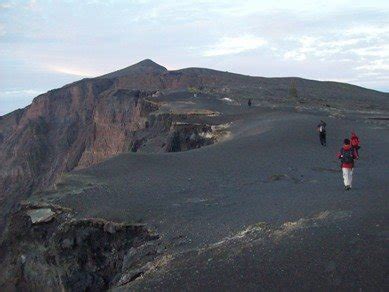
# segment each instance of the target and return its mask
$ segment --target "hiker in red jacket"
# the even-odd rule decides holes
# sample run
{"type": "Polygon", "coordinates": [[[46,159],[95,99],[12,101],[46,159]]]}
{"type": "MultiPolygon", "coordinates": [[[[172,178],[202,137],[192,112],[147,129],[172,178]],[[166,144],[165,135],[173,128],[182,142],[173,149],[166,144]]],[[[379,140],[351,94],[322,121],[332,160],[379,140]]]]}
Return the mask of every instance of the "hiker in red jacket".
{"type": "Polygon", "coordinates": [[[355,150],[357,157],[359,157],[359,153],[360,145],[359,147],[360,142],[358,137],[355,133],[354,130],[351,134],[351,145],[355,150]]]}
{"type": "Polygon", "coordinates": [[[355,150],[351,145],[351,144],[350,140],[346,138],[344,141],[344,144],[337,156],[341,161],[341,165],[343,176],[344,183],[346,191],[350,190],[352,186],[352,180],[354,164],[354,160],[358,158],[355,152],[355,150]]]}

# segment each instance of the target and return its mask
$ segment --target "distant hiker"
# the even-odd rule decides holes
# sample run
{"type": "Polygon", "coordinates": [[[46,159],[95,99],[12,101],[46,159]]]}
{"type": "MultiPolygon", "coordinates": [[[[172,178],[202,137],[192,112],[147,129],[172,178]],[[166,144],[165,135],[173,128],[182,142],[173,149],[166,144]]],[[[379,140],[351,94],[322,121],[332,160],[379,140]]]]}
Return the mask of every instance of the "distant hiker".
{"type": "Polygon", "coordinates": [[[359,137],[355,134],[354,130],[351,134],[351,140],[350,138],[351,144],[351,145],[355,150],[357,157],[359,157],[359,152],[358,150],[360,149],[360,145],[358,144],[360,144],[359,137]]]}
{"type": "Polygon", "coordinates": [[[319,134],[320,141],[321,145],[326,146],[326,124],[325,122],[321,120],[317,127],[319,134]]]}
{"type": "Polygon", "coordinates": [[[352,180],[354,164],[354,160],[357,159],[357,156],[354,149],[351,145],[351,144],[350,140],[346,138],[344,141],[344,144],[337,156],[341,161],[341,165],[343,177],[344,182],[345,190],[350,190],[352,186],[352,180]]]}
{"type": "Polygon", "coordinates": [[[248,101],[248,107],[251,107],[252,103],[250,98],[248,101]]]}

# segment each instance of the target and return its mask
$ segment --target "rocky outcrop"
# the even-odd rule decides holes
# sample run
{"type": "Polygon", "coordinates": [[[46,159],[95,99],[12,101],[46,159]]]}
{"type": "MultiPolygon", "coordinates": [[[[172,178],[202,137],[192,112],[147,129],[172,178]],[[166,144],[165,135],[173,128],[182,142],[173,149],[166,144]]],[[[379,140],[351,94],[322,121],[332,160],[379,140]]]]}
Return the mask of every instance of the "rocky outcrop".
{"type": "Polygon", "coordinates": [[[203,146],[209,145],[214,143],[211,126],[206,124],[177,123],[173,124],[167,143],[166,148],[166,152],[176,152],[185,151],[202,147],[203,146]]]}
{"type": "Polygon", "coordinates": [[[158,255],[158,236],[147,230],[143,225],[113,222],[100,219],[74,219],[70,210],[51,205],[25,205],[12,215],[8,225],[5,240],[0,247],[5,255],[0,274],[0,289],[5,290],[34,290],[99,291],[124,283],[128,283],[146,272],[151,263],[158,255]]]}
{"type": "Polygon", "coordinates": [[[231,133],[229,130],[230,123],[214,125],[202,123],[174,122],[176,123],[172,123],[168,138],[167,143],[165,148],[167,152],[175,152],[186,151],[194,149],[213,144],[217,142],[223,141],[229,139],[231,133]]]}

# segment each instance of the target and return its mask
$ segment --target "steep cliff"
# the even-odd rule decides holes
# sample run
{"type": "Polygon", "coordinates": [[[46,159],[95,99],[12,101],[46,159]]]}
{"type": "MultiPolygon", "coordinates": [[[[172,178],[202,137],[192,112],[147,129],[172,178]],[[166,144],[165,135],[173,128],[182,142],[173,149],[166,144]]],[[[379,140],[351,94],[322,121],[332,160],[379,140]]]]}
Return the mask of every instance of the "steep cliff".
{"type": "Polygon", "coordinates": [[[118,153],[129,151],[133,143],[134,133],[145,128],[148,115],[158,109],[157,105],[145,99],[152,93],[136,90],[127,90],[115,89],[114,82],[108,79],[99,79],[95,80],[84,80],[47,93],[37,97],[30,106],[2,117],[0,124],[1,141],[0,146],[0,162],[1,166],[0,181],[0,198],[2,207],[10,208],[15,200],[15,195],[19,200],[32,192],[50,186],[61,173],[77,168],[88,167],[118,153]]]}

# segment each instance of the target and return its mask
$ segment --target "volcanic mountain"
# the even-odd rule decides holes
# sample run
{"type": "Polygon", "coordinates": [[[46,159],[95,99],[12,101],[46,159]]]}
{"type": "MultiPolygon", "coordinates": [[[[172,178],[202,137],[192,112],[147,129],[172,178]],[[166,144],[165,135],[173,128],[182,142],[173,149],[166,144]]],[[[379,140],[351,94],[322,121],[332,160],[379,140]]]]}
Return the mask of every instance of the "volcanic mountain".
{"type": "Polygon", "coordinates": [[[334,288],[383,288],[383,251],[384,224],[387,218],[387,178],[384,171],[388,155],[387,141],[389,94],[343,83],[314,81],[300,78],[272,78],[254,77],[202,68],[192,68],[170,71],[148,59],[134,65],[99,77],[81,80],[38,96],[29,106],[0,117],[0,199],[2,216],[0,225],[3,236],[1,257],[7,266],[0,275],[3,288],[43,288],[79,290],[116,288],[133,289],[233,289],[238,287],[271,289],[291,287],[297,289],[334,288]],[[360,183],[356,188],[353,199],[342,191],[335,154],[343,139],[354,129],[370,142],[361,158],[360,183]],[[329,147],[324,149],[318,146],[315,128],[320,119],[326,119],[329,130],[329,147]],[[248,99],[252,100],[253,106],[247,107],[248,99]]]}

